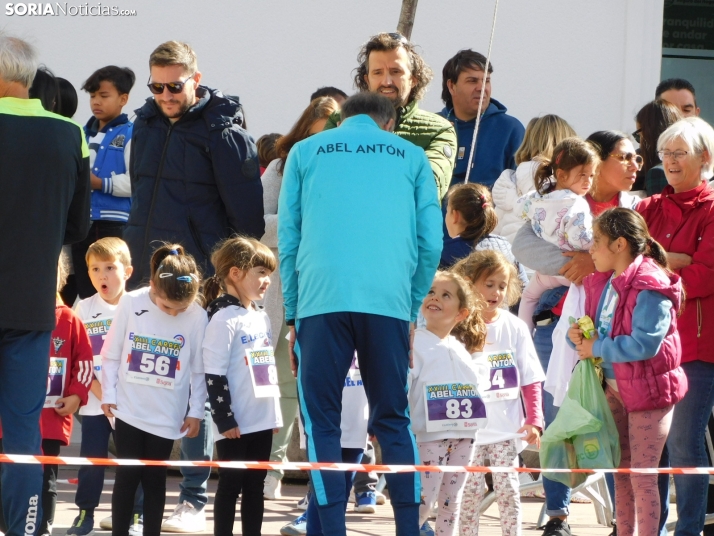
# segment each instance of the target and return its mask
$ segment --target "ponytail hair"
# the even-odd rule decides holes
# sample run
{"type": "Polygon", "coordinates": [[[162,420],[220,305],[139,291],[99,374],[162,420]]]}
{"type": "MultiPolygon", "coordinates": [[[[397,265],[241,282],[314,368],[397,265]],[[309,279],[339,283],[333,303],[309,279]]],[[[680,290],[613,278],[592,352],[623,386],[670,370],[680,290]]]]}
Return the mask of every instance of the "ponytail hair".
{"type": "Polygon", "coordinates": [[[461,276],[454,272],[448,271],[438,271],[433,280],[441,279],[445,279],[454,283],[457,288],[457,297],[459,301],[459,309],[468,309],[469,315],[452,329],[451,334],[464,345],[469,353],[481,351],[485,343],[486,337],[486,327],[482,317],[483,303],[473,292],[468,281],[461,276]]]}
{"type": "Polygon", "coordinates": [[[226,291],[225,281],[230,273],[231,268],[236,267],[242,271],[246,271],[252,268],[261,266],[273,272],[277,267],[277,261],[270,248],[253,238],[236,236],[224,240],[218,244],[211,255],[211,262],[215,269],[215,274],[206,281],[204,288],[204,308],[226,291]]]}
{"type": "Polygon", "coordinates": [[[534,177],[534,183],[539,194],[543,195],[554,189],[557,179],[557,170],[568,172],[578,166],[587,165],[599,166],[601,160],[596,150],[592,145],[577,137],[571,137],[563,140],[556,146],[550,159],[541,154],[534,159],[540,163],[534,177]]]}
{"type": "Polygon", "coordinates": [[[185,251],[184,247],[179,244],[164,243],[155,250],[150,260],[151,278],[155,291],[162,293],[167,300],[183,303],[194,301],[198,295],[201,281],[198,269],[194,258],[185,251]]]}
{"type": "Polygon", "coordinates": [[[448,193],[448,206],[460,213],[464,220],[466,227],[460,235],[462,239],[477,243],[483,238],[489,235],[496,227],[498,220],[490,192],[487,187],[480,184],[469,183],[453,186],[448,193]]]}
{"type": "Polygon", "coordinates": [[[666,252],[662,246],[655,240],[651,236],[644,218],[639,213],[627,208],[612,208],[603,212],[594,222],[594,227],[611,242],[623,237],[627,243],[633,258],[641,255],[652,258],[663,270],[670,272],[666,252]]]}

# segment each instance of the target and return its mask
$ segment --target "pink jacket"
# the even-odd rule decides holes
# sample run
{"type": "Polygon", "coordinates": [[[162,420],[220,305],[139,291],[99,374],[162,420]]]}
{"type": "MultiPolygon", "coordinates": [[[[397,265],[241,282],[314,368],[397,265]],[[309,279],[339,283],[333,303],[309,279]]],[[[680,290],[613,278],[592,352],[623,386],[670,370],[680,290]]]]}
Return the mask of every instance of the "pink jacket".
{"type": "MultiPolygon", "coordinates": [[[[677,312],[682,301],[680,276],[666,273],[649,257],[638,256],[630,266],[618,277],[612,280],[612,285],[619,297],[612,324],[612,338],[622,335],[629,335],[632,330],[632,317],[638,295],[641,290],[657,291],[673,302],[670,327],[656,355],[649,359],[622,363],[612,363],[619,391],[627,411],[643,411],[664,408],[680,401],[687,391],[688,386],[686,377],[680,363],[682,353],[680,339],[677,329],[677,312]]],[[[601,273],[597,272],[584,279],[586,297],[585,312],[596,322],[597,309],[603,292],[612,272],[601,273]]]]}

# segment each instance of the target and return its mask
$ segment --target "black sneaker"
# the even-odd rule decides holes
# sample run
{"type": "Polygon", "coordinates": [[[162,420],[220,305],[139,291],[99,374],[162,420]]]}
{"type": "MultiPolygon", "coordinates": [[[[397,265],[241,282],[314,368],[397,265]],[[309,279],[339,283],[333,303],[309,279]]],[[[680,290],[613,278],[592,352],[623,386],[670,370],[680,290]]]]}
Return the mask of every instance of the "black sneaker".
{"type": "Polygon", "coordinates": [[[544,533],[543,531],[542,536],[572,536],[571,533],[570,528],[566,521],[562,520],[558,518],[553,518],[548,521],[544,528],[544,533]]]}
{"type": "Polygon", "coordinates": [[[66,534],[70,536],[86,536],[92,532],[94,523],[93,514],[86,510],[81,510],[79,515],[74,520],[71,527],[68,529],[66,534]]]}

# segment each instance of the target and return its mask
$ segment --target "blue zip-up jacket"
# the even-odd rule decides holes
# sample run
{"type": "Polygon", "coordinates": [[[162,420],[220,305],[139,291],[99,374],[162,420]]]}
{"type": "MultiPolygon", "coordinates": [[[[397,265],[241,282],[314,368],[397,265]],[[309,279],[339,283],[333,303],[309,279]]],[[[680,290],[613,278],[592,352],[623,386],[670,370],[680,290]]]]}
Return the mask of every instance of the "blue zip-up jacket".
{"type": "Polygon", "coordinates": [[[126,114],[121,114],[106,125],[102,130],[105,134],[101,145],[97,146],[90,144],[90,137],[94,137],[98,132],[99,121],[93,117],[88,121],[84,128],[85,134],[90,151],[94,150],[96,154],[91,172],[102,180],[102,190],[92,190],[91,203],[91,220],[119,221],[124,222],[128,220],[131,203],[131,197],[114,195],[114,176],[127,174],[124,152],[128,146],[132,136],[133,125],[126,114]]]}
{"type": "Polygon", "coordinates": [[[431,285],[439,260],[442,246],[441,216],[433,174],[424,150],[391,133],[382,130],[368,115],[349,117],[337,128],[325,131],[296,144],[290,151],[284,171],[278,210],[278,247],[287,321],[335,312],[354,312],[381,315],[414,322],[422,301],[431,285]]]}
{"type": "MultiPolygon", "coordinates": [[[[641,290],[637,296],[637,301],[632,317],[632,331],[629,336],[612,338],[607,340],[599,338],[593,345],[593,356],[604,358],[601,366],[606,378],[615,379],[613,363],[623,363],[648,359],[656,355],[670,327],[672,303],[664,294],[653,290],[641,290]],[[607,346],[608,352],[603,351],[603,345],[607,346]]],[[[596,316],[592,320],[597,328],[600,318],[606,293],[603,291],[598,303],[596,316]]],[[[576,347],[566,335],[566,341],[572,349],[576,347]]],[[[612,324],[608,332],[608,337],[612,329],[612,324]]]]}
{"type": "Polygon", "coordinates": [[[264,234],[263,195],[255,143],[251,137],[241,126],[242,111],[236,99],[226,97],[219,91],[200,86],[196,92],[200,100],[173,124],[159,111],[152,96],[138,111],[133,133],[130,168],[132,195],[131,213],[123,238],[129,246],[134,266],[134,272],[127,286],[133,290],[148,278],[149,259],[159,241],[180,242],[194,258],[205,276],[214,274],[209,255],[218,242],[236,233],[259,238],[264,234]]]}
{"type": "MultiPolygon", "coordinates": [[[[507,108],[495,99],[491,99],[489,105],[481,118],[475,156],[473,160],[469,182],[479,183],[491,188],[502,172],[506,169],[516,169],[515,153],[521,144],[525,133],[525,129],[518,119],[506,114],[507,108]]],[[[453,109],[444,108],[438,113],[455,125],[458,145],[455,168],[452,177],[451,186],[463,182],[466,173],[475,125],[475,119],[468,121],[460,121],[454,114],[453,109]]]]}

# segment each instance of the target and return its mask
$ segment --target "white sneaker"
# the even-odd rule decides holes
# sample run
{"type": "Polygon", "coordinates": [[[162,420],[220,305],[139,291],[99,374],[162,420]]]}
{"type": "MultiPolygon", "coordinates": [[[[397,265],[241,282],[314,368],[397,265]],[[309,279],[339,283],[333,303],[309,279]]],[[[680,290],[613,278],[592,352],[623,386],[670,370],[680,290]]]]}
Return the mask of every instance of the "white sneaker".
{"type": "Polygon", "coordinates": [[[113,517],[109,516],[107,517],[102,519],[99,524],[100,528],[104,530],[108,530],[111,531],[113,526],[112,523],[112,518],[113,517]]]}
{"type": "Polygon", "coordinates": [[[184,500],[181,504],[177,505],[173,513],[162,523],[161,530],[163,532],[188,533],[203,532],[206,526],[205,511],[196,509],[192,504],[184,500]]]}
{"type": "Polygon", "coordinates": [[[386,503],[386,499],[385,495],[378,491],[375,491],[376,499],[376,504],[379,505],[383,505],[386,503]]]}
{"type": "Polygon", "coordinates": [[[281,481],[275,477],[269,474],[266,477],[264,481],[264,489],[263,491],[264,499],[269,500],[275,500],[281,498],[281,481]]]}

